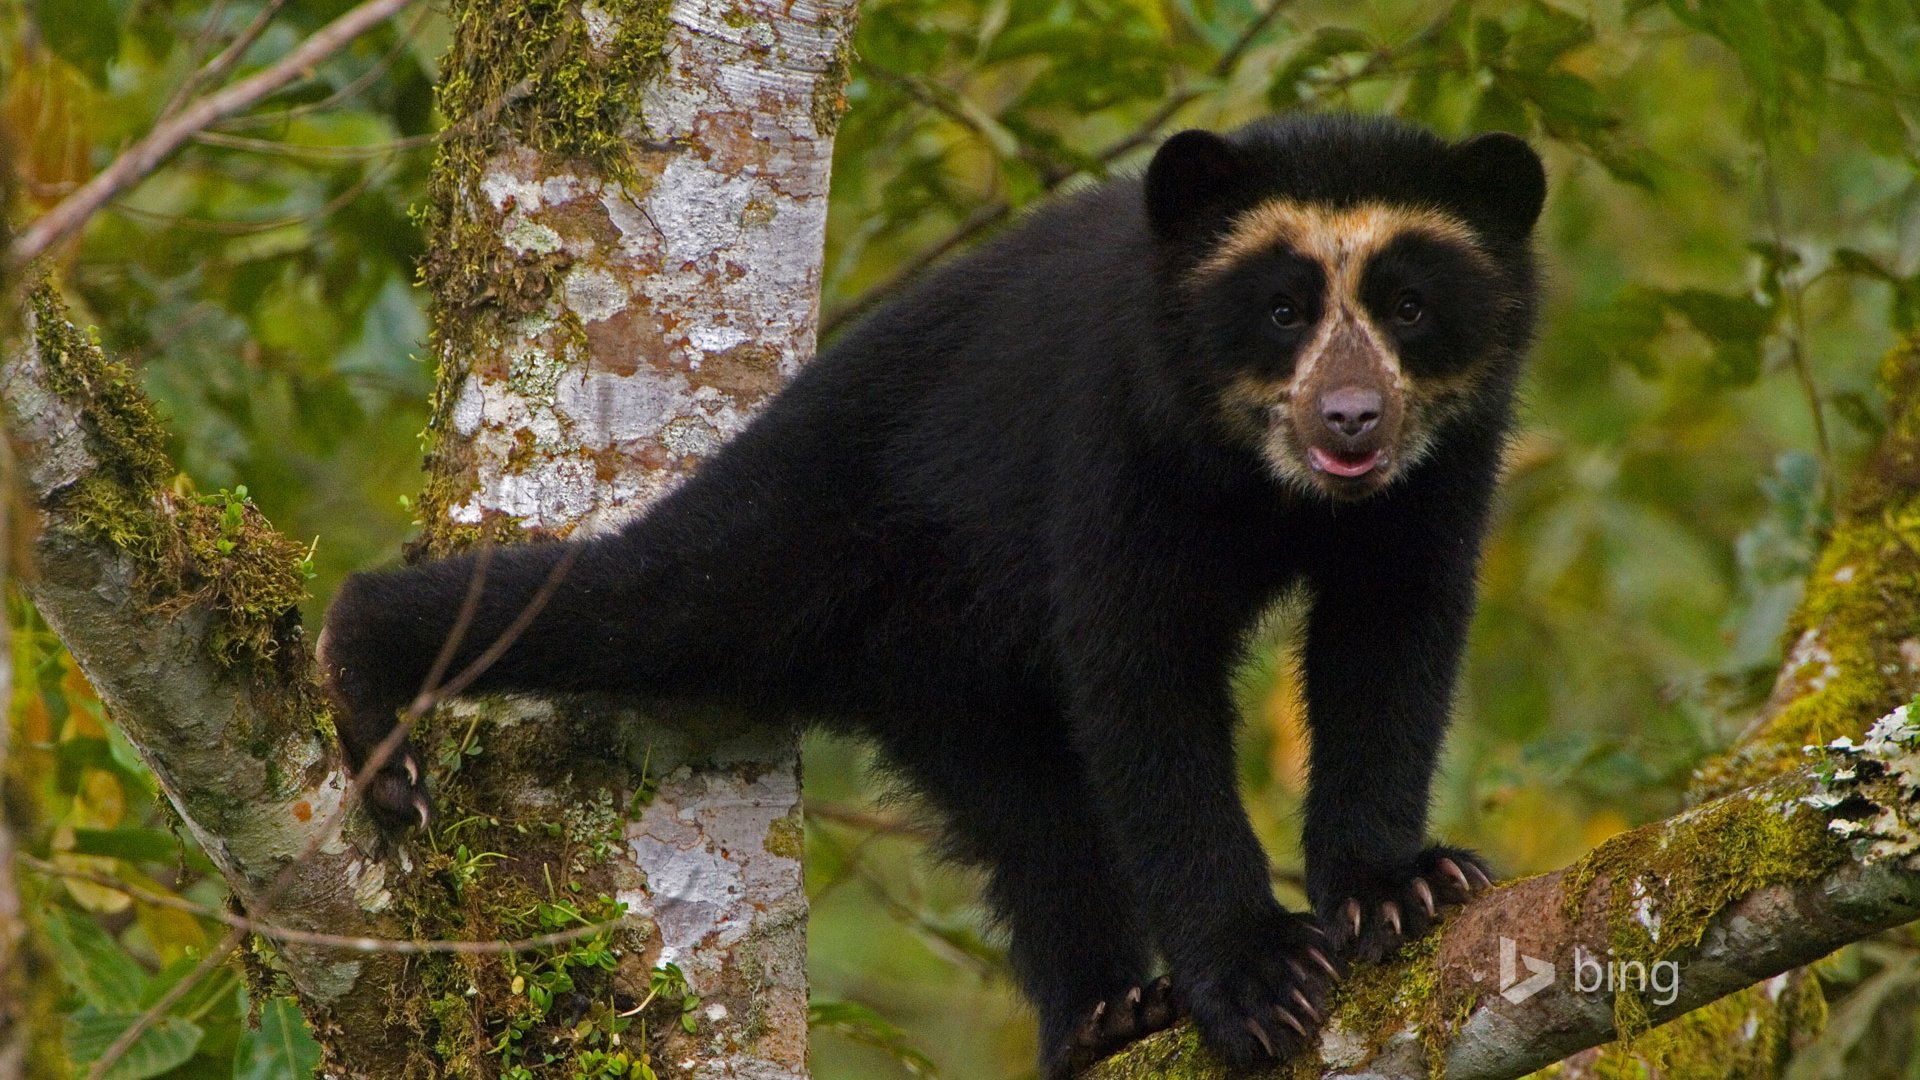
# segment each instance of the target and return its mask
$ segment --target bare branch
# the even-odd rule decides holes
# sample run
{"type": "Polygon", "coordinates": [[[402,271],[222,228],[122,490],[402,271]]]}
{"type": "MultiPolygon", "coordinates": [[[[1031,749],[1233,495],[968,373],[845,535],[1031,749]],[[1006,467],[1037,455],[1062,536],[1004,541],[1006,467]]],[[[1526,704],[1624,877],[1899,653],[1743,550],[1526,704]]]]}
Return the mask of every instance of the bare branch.
{"type": "MultiPolygon", "coordinates": [[[[269,0],[256,15],[252,22],[224,49],[211,60],[191,74],[176,91],[159,115],[162,120],[172,116],[204,86],[217,82],[225,76],[265,31],[287,0],[269,0]]],[[[202,43],[218,15],[217,11],[210,16],[202,38],[202,43]]]]}
{"type": "Polygon", "coordinates": [[[108,201],[150,173],[182,145],[217,121],[248,107],[308,73],[316,64],[375,26],[407,7],[414,0],[365,0],[318,31],[274,64],[199,100],[157,125],[149,134],[120,155],[112,163],[19,233],[9,252],[14,264],[23,266],[78,229],[108,201]]]}

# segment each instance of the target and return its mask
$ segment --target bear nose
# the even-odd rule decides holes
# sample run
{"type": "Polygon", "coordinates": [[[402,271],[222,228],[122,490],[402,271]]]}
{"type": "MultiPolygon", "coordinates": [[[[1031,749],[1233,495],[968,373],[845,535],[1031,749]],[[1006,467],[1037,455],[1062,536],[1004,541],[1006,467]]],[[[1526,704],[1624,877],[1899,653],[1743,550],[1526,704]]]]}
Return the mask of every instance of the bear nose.
{"type": "Polygon", "coordinates": [[[1321,398],[1321,416],[1330,429],[1347,438],[1355,438],[1371,430],[1377,423],[1381,415],[1382,399],[1378,391],[1355,386],[1348,386],[1328,392],[1321,398]]]}

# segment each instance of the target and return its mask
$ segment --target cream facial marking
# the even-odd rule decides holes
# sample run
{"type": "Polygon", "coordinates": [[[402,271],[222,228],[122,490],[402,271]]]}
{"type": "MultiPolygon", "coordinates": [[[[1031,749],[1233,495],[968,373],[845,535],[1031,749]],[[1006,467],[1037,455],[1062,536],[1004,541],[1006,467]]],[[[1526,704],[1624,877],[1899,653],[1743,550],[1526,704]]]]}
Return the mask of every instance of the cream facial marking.
{"type": "Polygon", "coordinates": [[[1205,279],[1226,271],[1251,256],[1280,247],[1287,247],[1319,263],[1329,275],[1329,297],[1356,298],[1361,273],[1370,258],[1394,238],[1417,232],[1468,251],[1491,274],[1496,268],[1481,247],[1479,237],[1464,221],[1441,210],[1374,203],[1335,208],[1282,199],[1265,202],[1239,215],[1212,254],[1195,268],[1194,277],[1205,279]]]}

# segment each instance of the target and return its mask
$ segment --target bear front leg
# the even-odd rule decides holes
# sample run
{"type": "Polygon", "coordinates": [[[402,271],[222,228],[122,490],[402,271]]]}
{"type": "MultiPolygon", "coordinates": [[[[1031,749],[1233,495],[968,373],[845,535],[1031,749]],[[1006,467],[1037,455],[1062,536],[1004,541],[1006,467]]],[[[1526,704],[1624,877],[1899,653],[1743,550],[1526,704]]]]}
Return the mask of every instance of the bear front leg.
{"type": "Polygon", "coordinates": [[[1494,879],[1487,863],[1472,851],[1429,844],[1426,832],[1430,786],[1447,726],[1453,685],[1473,608],[1472,566],[1449,565],[1451,560],[1383,556],[1316,579],[1304,653],[1308,715],[1312,733],[1311,769],[1303,838],[1309,897],[1341,955],[1356,961],[1378,961],[1427,931],[1446,907],[1464,902],[1494,879]]]}
{"type": "Polygon", "coordinates": [[[1250,1065],[1288,1059],[1307,1045],[1322,1019],[1339,970],[1328,935],[1311,914],[1287,912],[1272,895],[1267,858],[1251,828],[1237,792],[1231,702],[1224,686],[1179,692],[1173,683],[1152,678],[1149,664],[1149,678],[1083,698],[1076,718],[1076,736],[1117,850],[1140,898],[1149,927],[1171,970],[1174,990],[1211,1048],[1228,1061],[1250,1065]]]}

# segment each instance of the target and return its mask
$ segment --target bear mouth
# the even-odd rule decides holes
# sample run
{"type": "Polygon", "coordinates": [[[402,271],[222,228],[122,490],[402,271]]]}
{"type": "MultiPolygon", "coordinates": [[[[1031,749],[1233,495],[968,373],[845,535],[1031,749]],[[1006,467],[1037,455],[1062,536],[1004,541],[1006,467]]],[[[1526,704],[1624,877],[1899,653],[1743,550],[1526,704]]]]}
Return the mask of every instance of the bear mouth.
{"type": "Polygon", "coordinates": [[[1386,456],[1383,450],[1378,449],[1356,456],[1338,455],[1327,451],[1317,446],[1310,446],[1308,450],[1309,461],[1314,470],[1343,478],[1357,478],[1372,472],[1382,464],[1386,456]]]}

